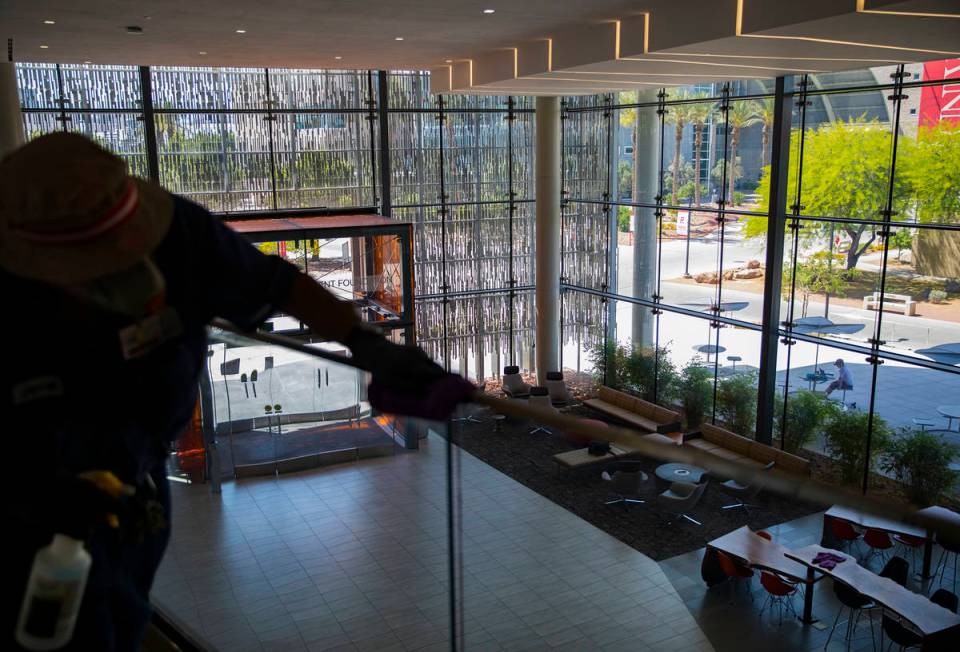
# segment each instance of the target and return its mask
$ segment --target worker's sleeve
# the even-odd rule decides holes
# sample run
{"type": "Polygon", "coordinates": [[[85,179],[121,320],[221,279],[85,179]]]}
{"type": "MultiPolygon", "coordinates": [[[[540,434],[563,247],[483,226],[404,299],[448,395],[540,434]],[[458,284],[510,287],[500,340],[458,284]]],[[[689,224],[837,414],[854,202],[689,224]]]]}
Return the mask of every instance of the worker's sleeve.
{"type": "Polygon", "coordinates": [[[196,267],[199,277],[195,280],[200,286],[209,314],[229,320],[242,329],[253,330],[276,311],[286,301],[294,281],[301,272],[296,266],[277,256],[264,254],[204,209],[178,198],[178,211],[186,210],[184,217],[190,231],[191,247],[197,257],[196,267]]]}

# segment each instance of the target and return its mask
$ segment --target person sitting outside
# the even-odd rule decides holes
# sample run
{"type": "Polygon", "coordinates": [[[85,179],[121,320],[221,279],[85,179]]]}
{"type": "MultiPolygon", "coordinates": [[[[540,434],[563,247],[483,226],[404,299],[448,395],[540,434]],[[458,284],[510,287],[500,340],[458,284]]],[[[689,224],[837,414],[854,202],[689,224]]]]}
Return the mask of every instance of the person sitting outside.
{"type": "Polygon", "coordinates": [[[852,373],[845,363],[843,359],[837,359],[834,364],[838,369],[838,377],[827,386],[826,391],[826,396],[829,396],[833,391],[838,389],[843,390],[853,390],[853,380],[852,373]]]}

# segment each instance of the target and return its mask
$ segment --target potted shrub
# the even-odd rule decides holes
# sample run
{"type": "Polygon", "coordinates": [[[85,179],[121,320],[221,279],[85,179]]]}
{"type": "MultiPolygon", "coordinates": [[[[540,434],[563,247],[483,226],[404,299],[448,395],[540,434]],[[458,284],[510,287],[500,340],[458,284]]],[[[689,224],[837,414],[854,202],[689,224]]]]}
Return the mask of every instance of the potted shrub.
{"type": "MultiPolygon", "coordinates": [[[[828,400],[821,394],[806,390],[801,390],[789,396],[785,415],[783,410],[777,409],[774,424],[775,436],[781,440],[783,450],[794,454],[813,440],[821,425],[840,409],[836,404],[828,400]],[[784,432],[784,423],[787,424],[784,432]]],[[[783,405],[783,395],[777,395],[778,407],[783,405]]]]}
{"type": "Polygon", "coordinates": [[[890,447],[891,432],[885,421],[878,415],[874,416],[871,440],[870,460],[866,460],[867,429],[869,414],[854,410],[843,411],[837,410],[830,415],[824,427],[825,447],[827,453],[840,468],[842,482],[851,484],[857,482],[862,478],[865,463],[871,468],[882,453],[890,447]]]}
{"type": "Polygon", "coordinates": [[[725,423],[728,428],[737,434],[747,437],[752,435],[756,422],[756,409],[757,397],[756,378],[755,374],[741,374],[720,381],[717,388],[716,405],[716,412],[725,423]]]}
{"type": "Polygon", "coordinates": [[[906,488],[909,499],[918,505],[924,507],[935,504],[941,495],[950,491],[960,479],[960,473],[951,469],[949,465],[960,452],[960,447],[948,442],[938,435],[923,431],[903,428],[892,442],[882,464],[883,470],[894,475],[906,488]]]}
{"type": "Polygon", "coordinates": [[[706,414],[711,410],[713,397],[712,369],[702,366],[700,359],[695,357],[682,371],[679,381],[678,392],[685,416],[687,429],[694,430],[702,423],[706,414]]]}

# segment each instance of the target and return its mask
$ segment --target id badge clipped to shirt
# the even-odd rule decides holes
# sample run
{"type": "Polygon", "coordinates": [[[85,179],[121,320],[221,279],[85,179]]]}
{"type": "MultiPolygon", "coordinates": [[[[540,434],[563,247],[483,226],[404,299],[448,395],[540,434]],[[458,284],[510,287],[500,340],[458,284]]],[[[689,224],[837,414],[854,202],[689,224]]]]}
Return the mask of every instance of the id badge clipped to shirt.
{"type": "Polygon", "coordinates": [[[169,306],[157,313],[119,330],[118,334],[124,359],[129,360],[145,356],[165,342],[183,333],[182,323],[177,312],[169,306]]]}

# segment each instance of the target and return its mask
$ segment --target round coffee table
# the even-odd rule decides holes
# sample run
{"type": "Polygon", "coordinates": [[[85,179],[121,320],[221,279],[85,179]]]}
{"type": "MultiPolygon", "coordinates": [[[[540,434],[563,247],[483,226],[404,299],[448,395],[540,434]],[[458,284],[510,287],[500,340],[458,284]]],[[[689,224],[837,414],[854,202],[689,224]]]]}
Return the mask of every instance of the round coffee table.
{"type": "Polygon", "coordinates": [[[691,465],[680,463],[669,463],[658,466],[655,472],[657,477],[667,482],[683,482],[696,484],[700,482],[702,476],[708,472],[705,469],[691,465]]]}

